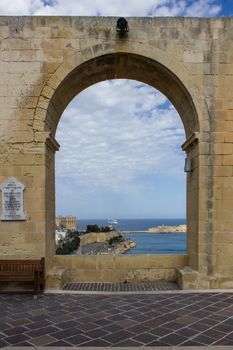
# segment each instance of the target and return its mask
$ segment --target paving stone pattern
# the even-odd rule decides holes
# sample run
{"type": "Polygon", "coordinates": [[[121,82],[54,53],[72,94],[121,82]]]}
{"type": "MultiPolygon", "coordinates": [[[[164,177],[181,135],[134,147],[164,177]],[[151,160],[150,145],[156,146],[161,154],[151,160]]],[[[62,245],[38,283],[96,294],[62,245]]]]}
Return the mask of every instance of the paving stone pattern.
{"type": "Polygon", "coordinates": [[[177,284],[173,282],[159,281],[160,282],[132,283],[91,283],[67,283],[64,288],[64,290],[77,291],[85,291],[90,292],[90,291],[113,292],[136,292],[155,291],[159,291],[178,290],[179,288],[177,284]]]}
{"type": "Polygon", "coordinates": [[[33,295],[0,295],[0,348],[8,345],[15,346],[71,346],[105,346],[120,347],[161,346],[178,345],[182,346],[219,345],[233,345],[233,294],[223,293],[182,293],[172,292],[170,293],[159,293],[139,295],[115,295],[59,294],[44,294],[35,299],[33,295]]]}

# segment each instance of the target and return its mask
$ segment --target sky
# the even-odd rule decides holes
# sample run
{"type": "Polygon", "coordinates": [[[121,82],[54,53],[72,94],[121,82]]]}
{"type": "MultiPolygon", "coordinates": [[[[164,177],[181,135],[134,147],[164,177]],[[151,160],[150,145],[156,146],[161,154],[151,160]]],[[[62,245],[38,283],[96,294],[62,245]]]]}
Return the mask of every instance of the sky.
{"type": "Polygon", "coordinates": [[[129,1],[121,0],[49,0],[0,0],[0,15],[60,15],[95,16],[99,15],[106,16],[198,16],[202,17],[219,16],[232,16],[233,12],[233,0],[127,0],[129,1]]]}
{"type": "Polygon", "coordinates": [[[185,141],[184,129],[179,116],[166,97],[153,88],[137,81],[119,80],[107,81],[92,86],[80,93],[72,102],[65,111],[59,124],[56,137],[61,146],[60,151],[56,154],[57,194],[57,207],[59,213],[69,213],[74,208],[78,208],[79,217],[92,218],[114,217],[119,218],[130,218],[177,217],[184,217],[185,199],[185,177],[183,169],[184,155],[179,146],[185,141]],[[68,198],[68,204],[63,202],[68,198]]]}
{"type": "MultiPolygon", "coordinates": [[[[186,196],[186,177],[184,171],[184,160],[185,156],[180,147],[185,140],[184,130],[180,117],[166,97],[152,87],[135,81],[125,80],[115,80],[98,83],[81,92],[69,105],[64,112],[58,127],[56,137],[61,146],[56,156],[56,213],[62,215],[75,215],[80,218],[185,218],[186,196]]],[[[0,0],[0,15],[56,15],[95,16],[163,16],[233,17],[233,0],[94,0],[0,0]]]]}

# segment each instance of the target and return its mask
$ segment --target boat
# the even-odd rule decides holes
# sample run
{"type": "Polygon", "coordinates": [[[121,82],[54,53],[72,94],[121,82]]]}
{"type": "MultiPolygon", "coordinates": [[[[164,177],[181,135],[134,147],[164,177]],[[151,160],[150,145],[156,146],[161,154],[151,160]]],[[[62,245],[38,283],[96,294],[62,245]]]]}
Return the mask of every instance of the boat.
{"type": "Polygon", "coordinates": [[[115,219],[107,219],[108,224],[118,224],[118,221],[115,219]]]}

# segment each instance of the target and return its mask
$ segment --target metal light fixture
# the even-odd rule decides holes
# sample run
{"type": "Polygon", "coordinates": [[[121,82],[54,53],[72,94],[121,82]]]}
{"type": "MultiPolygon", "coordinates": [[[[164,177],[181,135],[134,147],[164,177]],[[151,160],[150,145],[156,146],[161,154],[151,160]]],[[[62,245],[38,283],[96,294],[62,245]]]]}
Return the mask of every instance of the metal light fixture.
{"type": "Polygon", "coordinates": [[[116,30],[119,35],[123,37],[124,36],[125,36],[128,31],[129,33],[129,30],[128,23],[126,19],[122,17],[120,17],[117,21],[116,30]]]}
{"type": "Polygon", "coordinates": [[[184,171],[187,172],[187,173],[192,171],[193,169],[193,167],[192,160],[188,158],[185,158],[185,162],[184,171]]]}

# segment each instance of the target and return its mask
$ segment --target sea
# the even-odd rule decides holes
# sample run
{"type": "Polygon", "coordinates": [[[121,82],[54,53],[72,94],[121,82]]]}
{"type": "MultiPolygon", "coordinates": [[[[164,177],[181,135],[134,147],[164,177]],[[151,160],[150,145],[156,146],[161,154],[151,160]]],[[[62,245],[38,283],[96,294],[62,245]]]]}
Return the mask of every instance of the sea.
{"type": "MultiPolygon", "coordinates": [[[[175,226],[181,225],[186,223],[185,219],[116,219],[118,222],[118,224],[113,225],[117,230],[122,231],[125,237],[130,239],[136,243],[136,247],[129,250],[126,254],[172,254],[186,254],[186,233],[149,233],[148,229],[155,226],[165,225],[166,226],[170,225],[175,226]]],[[[107,219],[78,219],[78,231],[86,230],[86,225],[91,224],[89,225],[96,224],[99,226],[108,226],[107,219]]]]}

